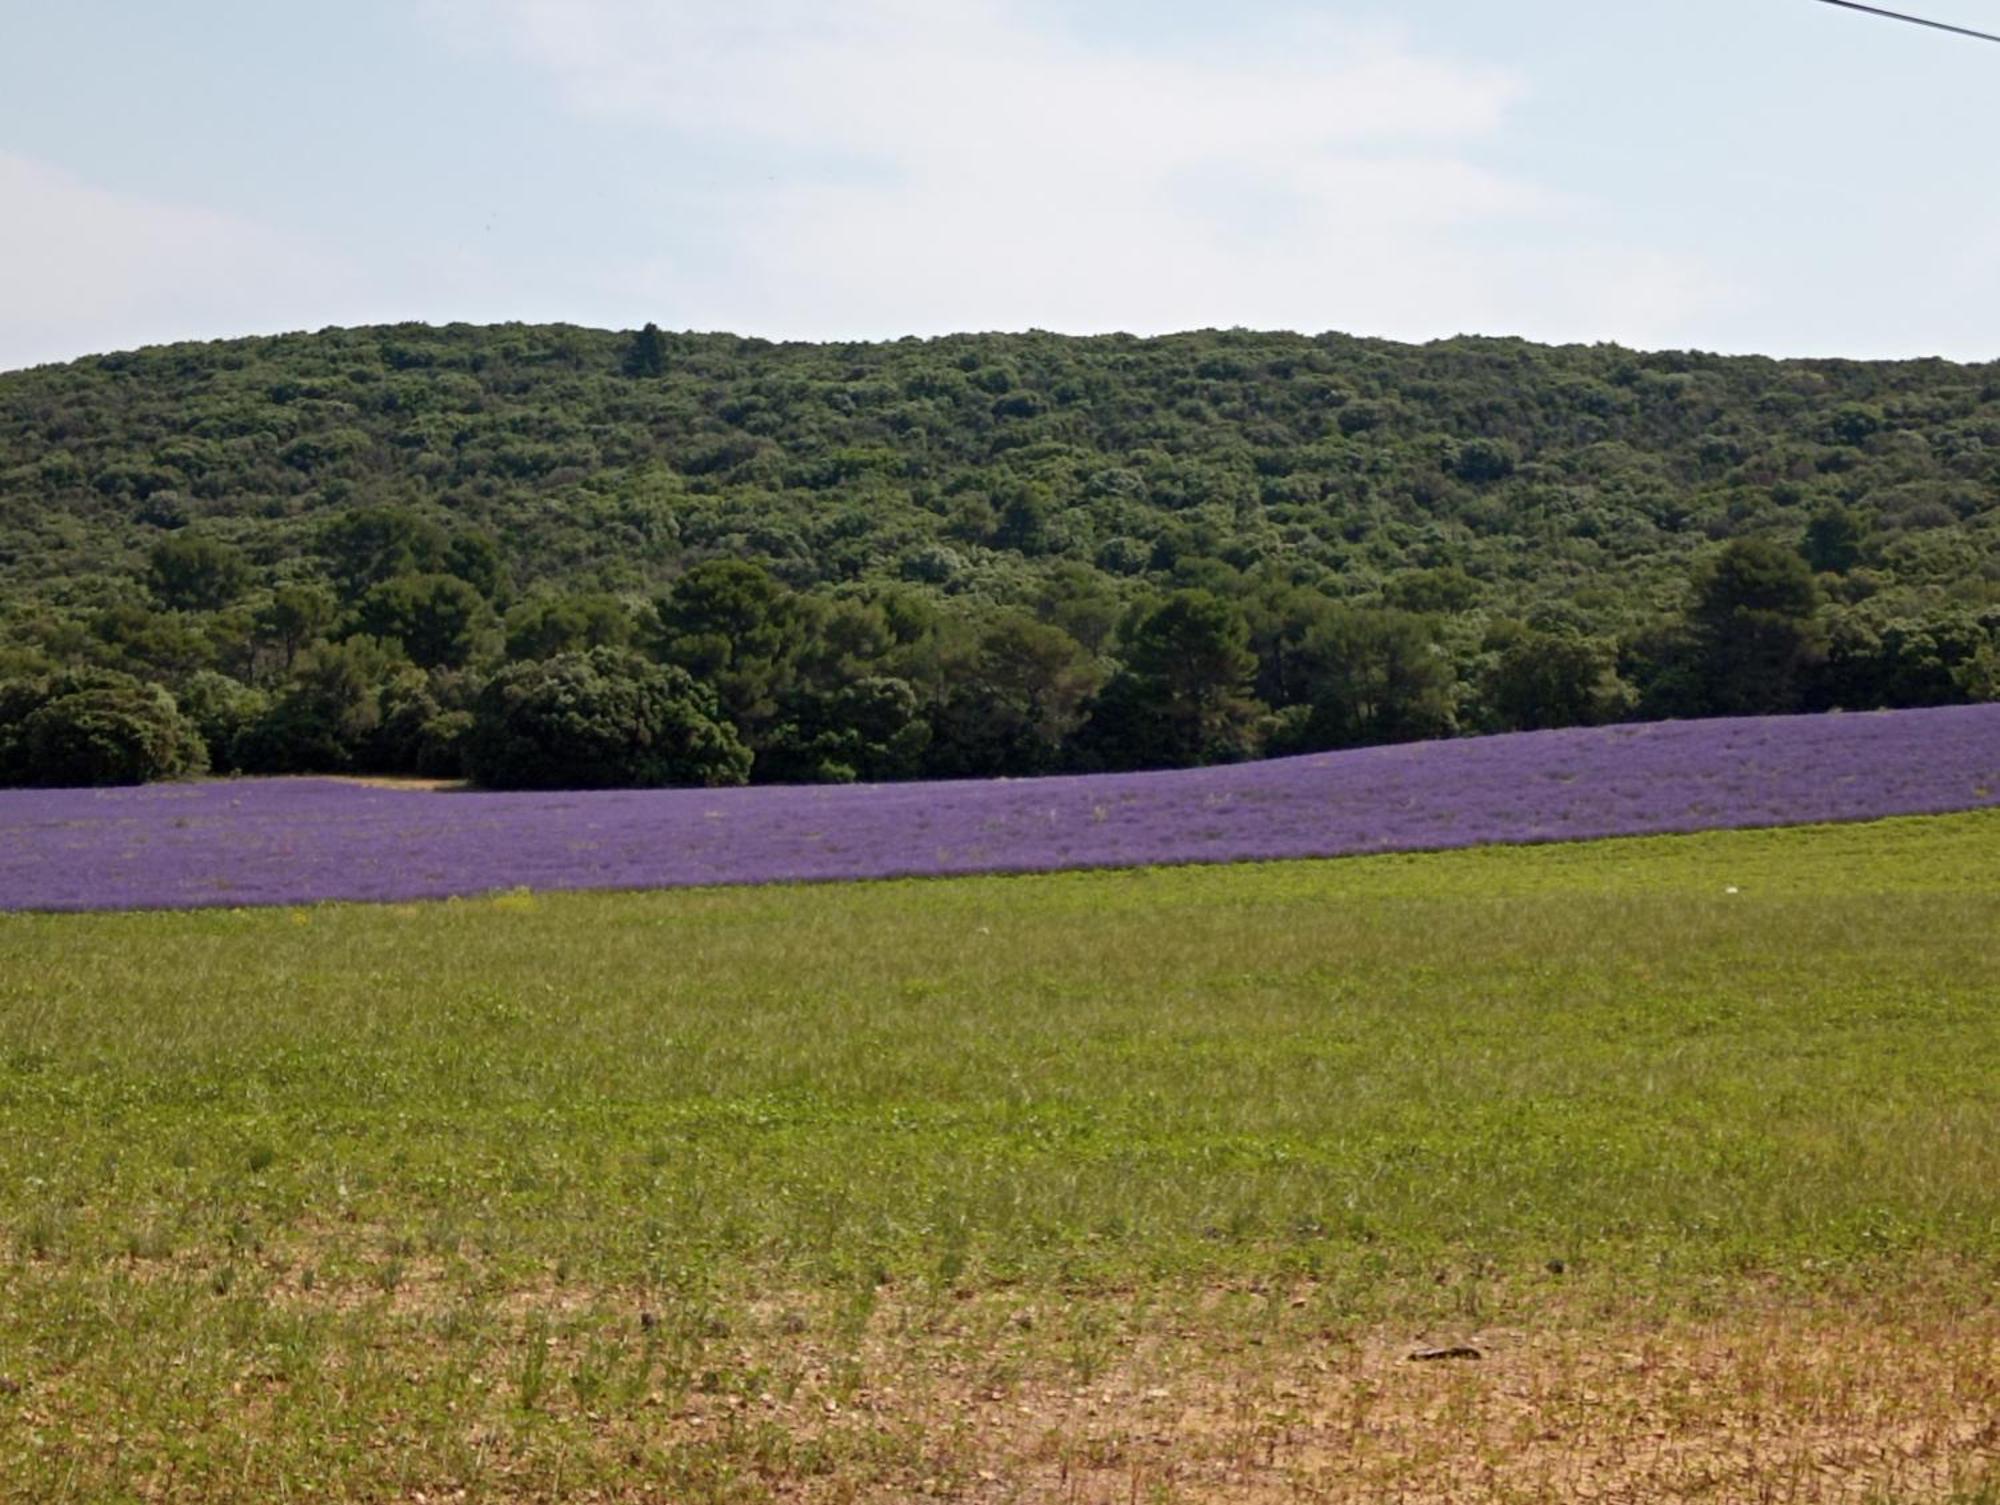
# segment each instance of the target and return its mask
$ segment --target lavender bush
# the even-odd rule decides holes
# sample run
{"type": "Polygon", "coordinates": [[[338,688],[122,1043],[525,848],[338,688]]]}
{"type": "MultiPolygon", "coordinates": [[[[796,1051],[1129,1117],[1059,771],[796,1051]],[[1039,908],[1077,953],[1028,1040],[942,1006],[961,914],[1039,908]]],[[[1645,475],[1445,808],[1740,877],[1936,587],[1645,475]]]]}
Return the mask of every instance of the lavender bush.
{"type": "Polygon", "coordinates": [[[541,794],[398,791],[324,779],[226,782],[122,790],[0,791],[0,908],[64,910],[433,898],[521,886],[543,889],[639,888],[1295,858],[1876,818],[2000,805],[2000,705],[1914,711],[1712,721],[1573,730],[1372,749],[1194,771],[1002,782],[541,794]]]}

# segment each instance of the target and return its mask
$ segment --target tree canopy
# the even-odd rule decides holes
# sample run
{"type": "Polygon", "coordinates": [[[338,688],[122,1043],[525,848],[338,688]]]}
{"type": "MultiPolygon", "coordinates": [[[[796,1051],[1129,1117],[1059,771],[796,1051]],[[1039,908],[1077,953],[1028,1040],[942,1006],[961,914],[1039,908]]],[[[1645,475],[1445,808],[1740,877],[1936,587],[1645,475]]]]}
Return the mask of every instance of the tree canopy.
{"type": "Polygon", "coordinates": [[[1423,345],[1225,330],[1153,339],[1027,335],[808,346],[658,330],[402,325],[150,349],[0,376],[0,684],[89,671],[122,674],[186,704],[218,769],[456,768],[485,687],[508,668],[624,649],[700,685],[762,779],[991,775],[1182,764],[1421,736],[1614,719],[1936,703],[1992,696],[2000,653],[2000,366],[1740,358],[1464,338],[1423,345]]]}
{"type": "Polygon", "coordinates": [[[628,650],[598,648],[500,669],[476,700],[465,742],[466,769],[480,782],[494,788],[548,789],[740,784],[747,778],[751,758],[727,723],[720,720],[714,694],[675,666],[655,664],[628,650]]]}

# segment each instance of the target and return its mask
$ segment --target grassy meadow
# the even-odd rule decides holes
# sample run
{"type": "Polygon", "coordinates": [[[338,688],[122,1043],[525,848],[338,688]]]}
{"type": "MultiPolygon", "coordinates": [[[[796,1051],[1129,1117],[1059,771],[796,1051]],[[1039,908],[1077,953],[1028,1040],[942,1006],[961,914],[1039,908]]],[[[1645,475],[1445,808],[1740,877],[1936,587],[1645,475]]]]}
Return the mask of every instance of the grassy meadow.
{"type": "Polygon", "coordinates": [[[963,1500],[1624,1499],[1996,1501],[2000,1486],[2000,812],[1850,826],[1278,865],[189,914],[0,915],[0,1494],[24,1500],[963,1500]]]}

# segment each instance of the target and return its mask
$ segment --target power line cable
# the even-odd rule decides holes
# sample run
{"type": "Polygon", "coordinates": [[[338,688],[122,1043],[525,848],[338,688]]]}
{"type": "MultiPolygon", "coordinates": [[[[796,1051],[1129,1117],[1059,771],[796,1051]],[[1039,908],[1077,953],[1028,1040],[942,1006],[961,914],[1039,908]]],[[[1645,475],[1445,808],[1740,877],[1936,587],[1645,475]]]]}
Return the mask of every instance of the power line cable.
{"type": "Polygon", "coordinates": [[[2000,35],[1979,31],[1926,18],[1859,3],[1855,0],[1820,0],[1821,3],[1971,38],[2000,43],[2000,35]]]}

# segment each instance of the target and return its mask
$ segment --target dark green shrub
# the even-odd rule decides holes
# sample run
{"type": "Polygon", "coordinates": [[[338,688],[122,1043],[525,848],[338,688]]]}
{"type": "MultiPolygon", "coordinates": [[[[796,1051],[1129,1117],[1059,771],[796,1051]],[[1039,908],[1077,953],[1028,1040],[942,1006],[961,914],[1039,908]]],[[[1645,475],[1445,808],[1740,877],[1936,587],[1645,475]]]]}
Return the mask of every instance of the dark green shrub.
{"type": "Polygon", "coordinates": [[[356,635],[339,643],[321,643],[299,656],[290,685],[270,705],[267,711],[237,737],[232,749],[233,762],[244,771],[269,774],[346,771],[357,767],[378,766],[374,753],[383,718],[383,695],[410,667],[392,645],[356,635]]]}
{"type": "Polygon", "coordinates": [[[371,588],[359,605],[356,619],[362,632],[378,639],[399,641],[412,661],[423,668],[462,666],[472,656],[480,633],[492,615],[476,587],[450,574],[398,575],[371,588]]]}
{"type": "Polygon", "coordinates": [[[199,733],[165,689],[122,675],[97,670],[0,685],[0,783],[66,786],[134,784],[201,773],[208,768],[207,750],[199,733]]]}
{"type": "Polygon", "coordinates": [[[655,664],[628,650],[599,648],[504,668],[478,697],[465,741],[466,770],[475,781],[493,788],[589,788],[735,785],[747,780],[752,756],[721,716],[714,693],[674,666],[655,664]]]}
{"type": "Polygon", "coordinates": [[[255,572],[239,550],[217,539],[179,533],[156,544],[149,554],[148,585],[162,605],[173,610],[206,611],[221,609],[237,599],[250,584],[255,572]]]}
{"type": "Polygon", "coordinates": [[[183,715],[193,723],[207,748],[210,767],[218,772],[235,772],[234,747],[237,739],[269,710],[270,696],[229,676],[210,670],[196,672],[179,690],[175,698],[183,715]]]}

